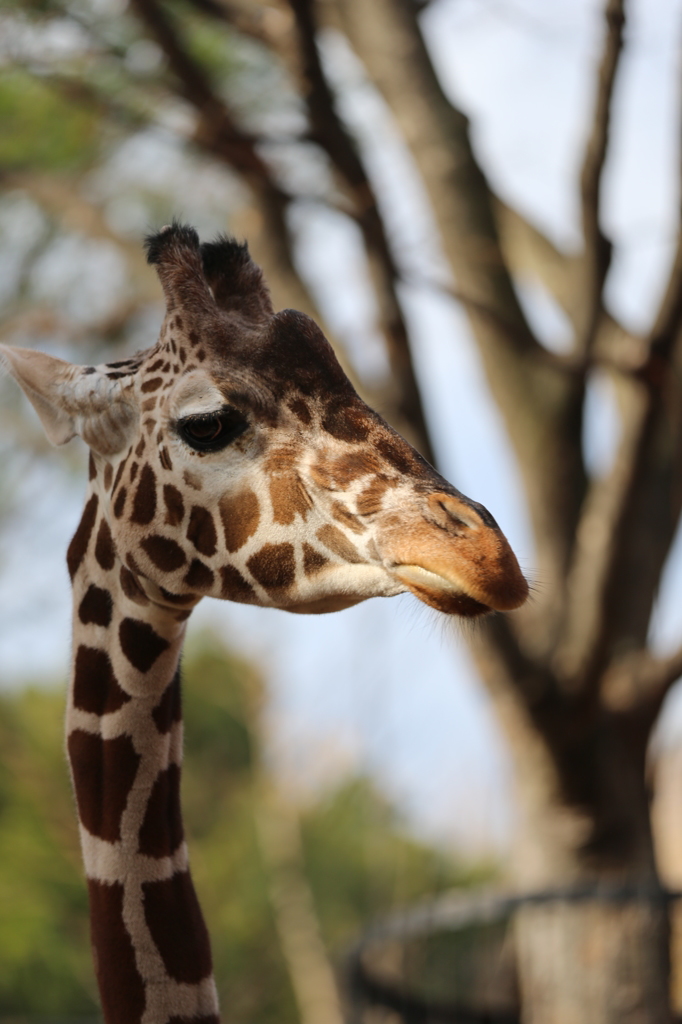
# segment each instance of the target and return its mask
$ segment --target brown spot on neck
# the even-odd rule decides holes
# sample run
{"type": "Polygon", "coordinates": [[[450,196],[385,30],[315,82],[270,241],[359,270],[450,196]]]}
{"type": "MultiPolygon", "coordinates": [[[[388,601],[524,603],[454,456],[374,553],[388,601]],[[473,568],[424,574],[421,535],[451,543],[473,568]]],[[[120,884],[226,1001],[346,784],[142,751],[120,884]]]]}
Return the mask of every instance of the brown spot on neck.
{"type": "Polygon", "coordinates": [[[81,564],[86,553],[96,518],[98,503],[97,495],[92,495],[86,504],[78,527],[69,545],[67,553],[67,564],[70,576],[72,580],[81,564]]]}

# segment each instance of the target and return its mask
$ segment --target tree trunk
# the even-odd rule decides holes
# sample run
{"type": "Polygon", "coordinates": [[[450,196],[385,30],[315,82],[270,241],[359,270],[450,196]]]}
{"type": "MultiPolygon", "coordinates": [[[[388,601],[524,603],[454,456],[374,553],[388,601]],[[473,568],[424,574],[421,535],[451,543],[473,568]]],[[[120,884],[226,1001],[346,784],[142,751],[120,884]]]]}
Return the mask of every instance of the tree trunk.
{"type": "Polygon", "coordinates": [[[525,907],[516,915],[515,938],[524,1024],[664,1024],[672,1020],[668,995],[668,917],[665,903],[644,898],[611,903],[593,900],[575,902],[560,900],[525,907]]]}
{"type": "Polygon", "coordinates": [[[523,906],[516,916],[514,928],[523,1024],[666,1024],[671,1021],[668,908],[657,875],[649,813],[649,798],[644,767],[648,721],[636,722],[605,707],[600,699],[587,706],[582,700],[526,696],[537,682],[510,682],[507,666],[491,655],[492,645],[485,641],[483,629],[474,649],[481,674],[487,684],[513,755],[520,817],[511,871],[520,891],[546,896],[523,906]],[[547,899],[552,891],[562,894],[547,899]]]}

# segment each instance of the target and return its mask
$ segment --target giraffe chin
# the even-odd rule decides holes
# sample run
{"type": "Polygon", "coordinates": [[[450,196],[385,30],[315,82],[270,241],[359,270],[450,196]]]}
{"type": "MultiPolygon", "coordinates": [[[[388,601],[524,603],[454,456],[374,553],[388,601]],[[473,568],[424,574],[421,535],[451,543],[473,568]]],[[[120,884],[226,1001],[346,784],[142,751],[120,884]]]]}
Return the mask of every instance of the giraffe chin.
{"type": "Polygon", "coordinates": [[[446,614],[467,618],[476,618],[490,613],[495,609],[469,595],[451,581],[418,565],[398,565],[393,570],[393,574],[422,602],[446,614]]]}
{"type": "Polygon", "coordinates": [[[365,597],[351,598],[345,595],[328,595],[328,596],[315,600],[294,605],[287,605],[282,607],[282,610],[298,614],[325,614],[343,610],[362,602],[365,597]]]}

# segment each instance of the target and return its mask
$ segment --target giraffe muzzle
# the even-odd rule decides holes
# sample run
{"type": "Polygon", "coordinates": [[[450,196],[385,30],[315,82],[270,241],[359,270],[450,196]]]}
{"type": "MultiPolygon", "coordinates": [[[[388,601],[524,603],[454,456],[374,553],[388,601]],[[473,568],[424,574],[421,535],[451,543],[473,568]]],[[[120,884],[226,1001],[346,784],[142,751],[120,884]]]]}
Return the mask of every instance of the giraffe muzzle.
{"type": "Polygon", "coordinates": [[[419,520],[410,530],[390,531],[383,546],[383,552],[390,560],[392,574],[423,602],[443,612],[470,618],[496,611],[511,611],[524,603],[528,595],[528,585],[506,538],[488,512],[481,507],[447,493],[432,493],[427,498],[419,520]]]}

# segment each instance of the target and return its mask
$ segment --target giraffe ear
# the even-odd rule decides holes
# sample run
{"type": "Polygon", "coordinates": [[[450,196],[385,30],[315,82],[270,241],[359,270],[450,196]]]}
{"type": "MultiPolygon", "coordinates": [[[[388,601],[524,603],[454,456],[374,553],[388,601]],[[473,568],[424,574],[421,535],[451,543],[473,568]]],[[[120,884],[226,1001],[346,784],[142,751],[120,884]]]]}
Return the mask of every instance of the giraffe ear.
{"type": "Polygon", "coordinates": [[[125,446],[137,420],[137,410],[124,398],[121,387],[91,367],[82,367],[37,351],[16,348],[0,344],[0,365],[8,370],[22,389],[38,414],[49,440],[56,445],[63,445],[77,435],[81,436],[91,448],[103,455],[112,455],[125,446]]]}
{"type": "Polygon", "coordinates": [[[238,311],[250,319],[259,320],[266,319],[274,315],[269,290],[264,280],[261,269],[252,261],[246,243],[239,243],[234,239],[221,235],[214,242],[202,244],[201,249],[204,273],[213,293],[216,303],[223,311],[238,311]]]}

